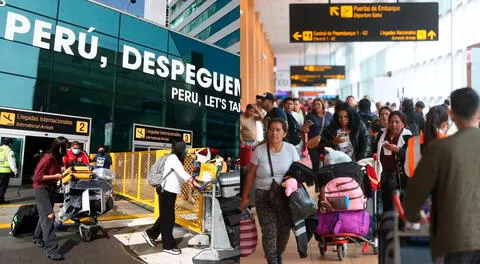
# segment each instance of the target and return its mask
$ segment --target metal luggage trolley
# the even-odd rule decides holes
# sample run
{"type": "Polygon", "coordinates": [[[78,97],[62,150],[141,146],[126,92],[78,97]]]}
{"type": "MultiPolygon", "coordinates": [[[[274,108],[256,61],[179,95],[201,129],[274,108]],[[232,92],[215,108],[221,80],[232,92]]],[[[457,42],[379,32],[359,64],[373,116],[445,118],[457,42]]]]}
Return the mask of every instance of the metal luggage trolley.
{"type": "Polygon", "coordinates": [[[64,201],[59,214],[59,219],[63,221],[70,219],[78,226],[80,235],[82,239],[88,242],[94,240],[97,236],[98,230],[105,234],[106,232],[102,225],[98,223],[98,217],[104,214],[112,209],[114,205],[113,190],[111,182],[115,175],[112,171],[104,169],[92,170],[88,168],[91,172],[90,179],[83,177],[76,179],[76,169],[72,168],[73,172],[70,180],[63,181],[64,193],[64,201]],[[87,224],[80,221],[84,218],[88,218],[90,220],[87,224]]]}
{"type": "MultiPolygon", "coordinates": [[[[384,223],[384,226],[388,226],[391,231],[386,234],[385,239],[382,244],[380,248],[379,257],[379,263],[383,264],[387,263],[400,264],[402,263],[401,254],[401,240],[416,237],[429,237],[429,225],[430,219],[428,217],[420,222],[420,230],[411,231],[407,231],[400,229],[399,225],[401,220],[403,221],[407,221],[405,216],[403,207],[400,200],[400,193],[398,190],[393,193],[393,199],[395,207],[395,211],[390,214],[391,217],[387,218],[390,223],[384,223]],[[393,254],[393,260],[392,257],[392,252],[393,254]]],[[[417,254],[415,258],[422,258],[417,254]]],[[[429,251],[426,255],[430,258],[429,251]]]]}
{"type": "Polygon", "coordinates": [[[216,177],[211,181],[206,183],[199,189],[204,197],[204,211],[203,216],[205,220],[210,218],[210,227],[208,227],[207,221],[203,221],[203,227],[204,233],[208,233],[210,234],[209,238],[206,234],[200,234],[190,240],[188,245],[196,244],[200,241],[206,242],[210,238],[209,247],[203,250],[192,258],[193,263],[197,264],[212,263],[220,263],[222,260],[235,258],[240,256],[239,249],[234,249],[231,245],[227,232],[220,205],[217,197],[221,197],[221,193],[218,189],[218,172],[216,177]],[[204,189],[208,186],[212,186],[210,190],[204,189]]]}

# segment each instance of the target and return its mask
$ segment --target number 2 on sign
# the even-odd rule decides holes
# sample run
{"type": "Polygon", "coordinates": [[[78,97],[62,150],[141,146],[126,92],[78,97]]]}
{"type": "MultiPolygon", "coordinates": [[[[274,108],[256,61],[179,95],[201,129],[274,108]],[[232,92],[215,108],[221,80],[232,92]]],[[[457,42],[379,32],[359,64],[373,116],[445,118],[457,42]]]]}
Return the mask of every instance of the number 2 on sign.
{"type": "Polygon", "coordinates": [[[88,133],[88,123],[86,122],[81,121],[77,121],[76,126],[76,132],[79,133],[86,133],[84,134],[88,133]]]}

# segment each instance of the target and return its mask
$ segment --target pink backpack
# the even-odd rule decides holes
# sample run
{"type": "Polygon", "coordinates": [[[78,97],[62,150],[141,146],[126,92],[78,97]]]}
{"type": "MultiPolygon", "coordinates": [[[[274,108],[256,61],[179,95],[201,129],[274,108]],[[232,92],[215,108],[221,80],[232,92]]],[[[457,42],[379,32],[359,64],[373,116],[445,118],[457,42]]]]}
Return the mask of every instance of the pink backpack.
{"type": "Polygon", "coordinates": [[[319,211],[323,213],[327,212],[340,211],[360,210],[364,210],[366,207],[367,198],[365,196],[359,184],[355,179],[348,177],[339,177],[331,180],[321,189],[319,203],[319,211]]]}

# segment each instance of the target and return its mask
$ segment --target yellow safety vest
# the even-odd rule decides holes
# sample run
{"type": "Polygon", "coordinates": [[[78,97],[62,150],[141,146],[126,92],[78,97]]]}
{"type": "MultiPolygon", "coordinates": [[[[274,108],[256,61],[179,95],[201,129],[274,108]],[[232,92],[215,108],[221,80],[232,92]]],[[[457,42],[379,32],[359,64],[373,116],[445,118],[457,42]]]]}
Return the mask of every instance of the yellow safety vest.
{"type": "Polygon", "coordinates": [[[6,146],[7,145],[4,145],[0,146],[0,173],[11,173],[12,171],[8,160],[9,158],[9,154],[11,150],[10,147],[6,146]]]}

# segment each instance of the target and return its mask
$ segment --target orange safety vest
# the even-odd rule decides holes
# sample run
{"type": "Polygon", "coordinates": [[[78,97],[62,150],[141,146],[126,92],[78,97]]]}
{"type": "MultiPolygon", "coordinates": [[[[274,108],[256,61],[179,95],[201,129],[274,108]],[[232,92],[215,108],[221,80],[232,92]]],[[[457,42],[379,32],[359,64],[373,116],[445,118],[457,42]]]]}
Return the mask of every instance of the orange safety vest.
{"type": "MultiPolygon", "coordinates": [[[[405,163],[405,171],[408,177],[412,178],[414,175],[415,170],[421,158],[421,147],[424,143],[424,135],[423,131],[421,131],[419,136],[417,136],[409,138],[407,145],[407,149],[405,163]]],[[[438,137],[439,138],[444,138],[447,136],[439,132],[438,137]]]]}

